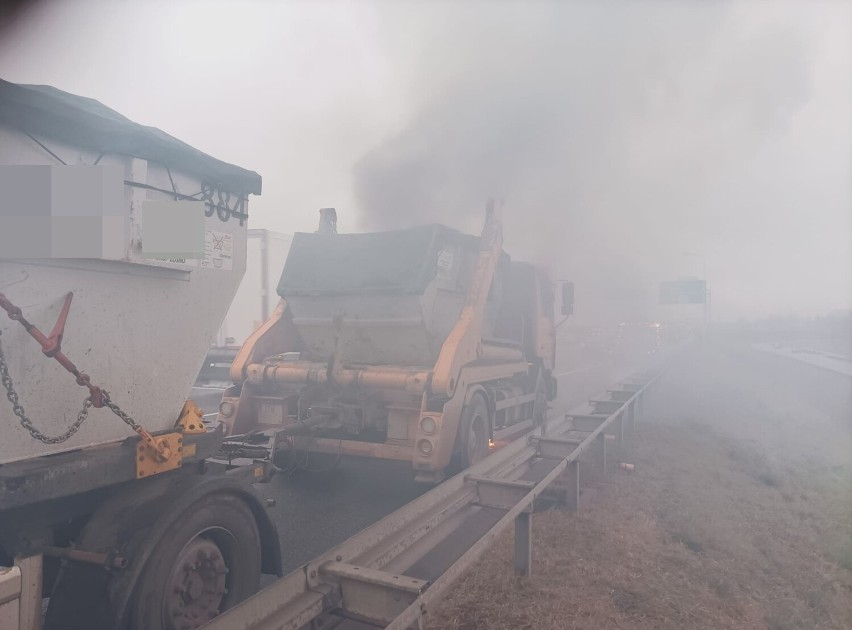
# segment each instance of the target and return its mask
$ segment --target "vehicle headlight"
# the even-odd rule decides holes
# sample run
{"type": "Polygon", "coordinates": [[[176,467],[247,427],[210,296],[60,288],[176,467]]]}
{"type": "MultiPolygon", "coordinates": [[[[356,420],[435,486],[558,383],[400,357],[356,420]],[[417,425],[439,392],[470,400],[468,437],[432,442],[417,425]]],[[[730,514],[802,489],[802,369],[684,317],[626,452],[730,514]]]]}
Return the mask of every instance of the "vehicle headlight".
{"type": "Polygon", "coordinates": [[[437,423],[435,418],[430,416],[426,416],[421,419],[420,425],[421,429],[424,434],[430,435],[434,434],[437,429],[437,423]]]}
{"type": "Polygon", "coordinates": [[[235,410],[235,406],[232,402],[224,401],[220,403],[219,409],[219,413],[225,417],[230,417],[234,414],[235,410]]]}
{"type": "Polygon", "coordinates": [[[427,456],[432,453],[433,447],[432,442],[426,439],[422,439],[417,442],[417,446],[418,450],[422,455],[427,456]]]}

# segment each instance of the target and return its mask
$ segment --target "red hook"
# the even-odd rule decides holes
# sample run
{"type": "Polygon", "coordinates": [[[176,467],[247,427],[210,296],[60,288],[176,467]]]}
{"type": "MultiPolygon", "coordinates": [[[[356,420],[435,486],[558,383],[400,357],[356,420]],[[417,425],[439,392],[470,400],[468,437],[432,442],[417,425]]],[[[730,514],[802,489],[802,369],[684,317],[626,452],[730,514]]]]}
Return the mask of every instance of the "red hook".
{"type": "Polygon", "coordinates": [[[105,405],[105,400],[103,392],[98,386],[92,384],[88,375],[79,371],[72,361],[61,352],[61,344],[73,294],[69,292],[66,297],[57,321],[49,336],[45,336],[41,331],[24,317],[21,309],[8,300],[4,294],[0,292],[0,307],[8,313],[9,318],[20,323],[30,335],[38,342],[46,356],[53,358],[69,372],[76,377],[76,382],[90,391],[93,406],[99,408],[105,405]]]}
{"type": "Polygon", "coordinates": [[[42,350],[45,355],[52,358],[61,350],[61,342],[64,334],[64,330],[70,307],[73,296],[73,292],[69,292],[66,296],[64,303],[56,323],[53,328],[50,334],[45,340],[40,342],[42,346],[42,350]]]}

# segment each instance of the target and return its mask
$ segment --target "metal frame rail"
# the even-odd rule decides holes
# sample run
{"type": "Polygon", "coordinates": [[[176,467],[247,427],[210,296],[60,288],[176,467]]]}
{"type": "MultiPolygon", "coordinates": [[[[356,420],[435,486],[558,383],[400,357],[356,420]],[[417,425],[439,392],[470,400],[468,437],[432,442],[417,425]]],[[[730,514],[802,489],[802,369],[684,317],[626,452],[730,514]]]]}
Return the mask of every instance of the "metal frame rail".
{"type": "Polygon", "coordinates": [[[660,375],[645,373],[621,381],[603,397],[589,402],[585,409],[548,420],[539,430],[520,438],[276,582],[204,626],[205,630],[296,630],[305,626],[326,629],[352,620],[394,630],[420,629],[422,618],[456,580],[510,524],[515,523],[514,560],[516,573],[528,576],[532,567],[532,515],[536,500],[555,494],[549,486],[560,477],[558,495],[570,510],[578,509],[581,456],[588,455],[600,474],[607,471],[607,440],[622,444],[626,427],[633,433],[636,418],[643,413],[645,396],[660,375]]]}

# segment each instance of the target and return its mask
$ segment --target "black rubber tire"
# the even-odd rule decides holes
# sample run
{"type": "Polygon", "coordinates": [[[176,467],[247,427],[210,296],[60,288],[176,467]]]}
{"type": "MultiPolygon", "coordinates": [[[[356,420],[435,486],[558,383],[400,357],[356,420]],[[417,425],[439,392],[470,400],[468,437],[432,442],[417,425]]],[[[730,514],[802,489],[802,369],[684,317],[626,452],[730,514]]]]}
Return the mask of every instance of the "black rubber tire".
{"type": "Polygon", "coordinates": [[[490,420],[488,406],[483,396],[478,393],[473,395],[471,399],[463,409],[461,422],[459,426],[459,464],[463,470],[484,459],[489,453],[490,420]]]}
{"type": "Polygon", "coordinates": [[[185,511],[184,516],[151,555],[135,587],[130,606],[128,625],[130,630],[180,630],[185,620],[174,623],[165,616],[167,591],[173,570],[184,560],[180,557],[192,542],[201,539],[212,541],[220,550],[228,571],[225,575],[226,594],[222,597],[218,612],[226,610],[255,593],[259,589],[261,574],[261,540],[255,518],[250,507],[235,494],[219,493],[206,496],[196,502],[185,511]]]}

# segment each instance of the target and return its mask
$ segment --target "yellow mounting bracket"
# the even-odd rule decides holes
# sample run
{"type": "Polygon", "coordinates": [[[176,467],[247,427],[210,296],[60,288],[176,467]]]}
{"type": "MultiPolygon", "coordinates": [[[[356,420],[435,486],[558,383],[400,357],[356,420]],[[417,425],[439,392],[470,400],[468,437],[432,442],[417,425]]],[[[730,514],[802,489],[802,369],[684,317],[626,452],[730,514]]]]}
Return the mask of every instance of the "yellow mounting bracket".
{"type": "Polygon", "coordinates": [[[205,433],[206,430],[203,424],[203,411],[191,400],[187,400],[184,405],[179,418],[176,424],[176,428],[179,428],[183,434],[192,434],[205,433]]]}
{"type": "Polygon", "coordinates": [[[181,467],[183,455],[183,437],[181,433],[175,432],[167,434],[152,436],[160,450],[159,452],[142,439],[138,441],[136,452],[136,479],[144,478],[181,467]],[[165,460],[159,453],[166,454],[165,460]]]}

